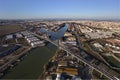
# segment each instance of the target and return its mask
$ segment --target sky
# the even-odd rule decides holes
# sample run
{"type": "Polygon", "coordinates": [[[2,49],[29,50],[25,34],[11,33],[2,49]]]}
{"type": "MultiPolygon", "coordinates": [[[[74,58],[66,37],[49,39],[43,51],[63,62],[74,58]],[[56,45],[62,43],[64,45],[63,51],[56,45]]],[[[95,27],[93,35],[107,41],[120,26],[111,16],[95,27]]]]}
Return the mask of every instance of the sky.
{"type": "Polygon", "coordinates": [[[94,19],[120,19],[120,0],[0,0],[0,19],[32,19],[49,18],[77,18],[94,19]]]}

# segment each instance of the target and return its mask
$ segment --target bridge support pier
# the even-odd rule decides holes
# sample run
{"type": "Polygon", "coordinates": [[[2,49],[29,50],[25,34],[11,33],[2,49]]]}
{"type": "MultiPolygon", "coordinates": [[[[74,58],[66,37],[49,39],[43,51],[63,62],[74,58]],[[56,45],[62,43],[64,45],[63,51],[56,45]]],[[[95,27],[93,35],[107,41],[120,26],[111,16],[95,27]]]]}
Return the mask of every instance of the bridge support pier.
{"type": "Polygon", "coordinates": [[[77,58],[77,62],[79,63],[80,62],[77,58]]]}
{"type": "Polygon", "coordinates": [[[85,62],[84,65],[85,66],[86,66],[85,62]]]}
{"type": "Polygon", "coordinates": [[[83,63],[79,60],[79,62],[77,63],[81,64],[83,63]]]}
{"type": "Polygon", "coordinates": [[[103,74],[101,72],[100,74],[100,78],[102,78],[103,74]]]}
{"type": "Polygon", "coordinates": [[[91,68],[90,71],[91,75],[93,72],[93,68],[91,68]]]}
{"type": "Polygon", "coordinates": [[[69,56],[69,53],[67,53],[67,56],[69,56]]]}
{"type": "Polygon", "coordinates": [[[75,57],[71,56],[72,59],[75,57]]]}

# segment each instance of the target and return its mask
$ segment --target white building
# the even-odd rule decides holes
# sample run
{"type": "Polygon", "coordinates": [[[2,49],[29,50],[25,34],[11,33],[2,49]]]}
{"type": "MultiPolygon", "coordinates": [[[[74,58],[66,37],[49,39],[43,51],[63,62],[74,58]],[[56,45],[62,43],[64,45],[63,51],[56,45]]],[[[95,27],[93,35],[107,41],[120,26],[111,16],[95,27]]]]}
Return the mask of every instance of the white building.
{"type": "Polygon", "coordinates": [[[22,34],[18,33],[15,34],[17,38],[22,38],[23,37],[22,34]]]}
{"type": "Polygon", "coordinates": [[[75,45],[76,47],[76,42],[74,41],[69,41],[71,42],[68,41],[66,42],[62,42],[62,44],[68,44],[75,45]]]}
{"type": "Polygon", "coordinates": [[[94,43],[93,45],[96,47],[100,48],[104,47],[99,43],[94,43]]]}
{"type": "Polygon", "coordinates": [[[57,74],[56,80],[60,80],[61,76],[61,74],[57,74]]]}
{"type": "Polygon", "coordinates": [[[25,38],[32,47],[43,46],[44,46],[44,42],[43,41],[39,41],[41,40],[36,37],[31,33],[27,31],[23,31],[25,32],[21,32],[25,37],[25,38]]]}
{"type": "Polygon", "coordinates": [[[6,35],[6,39],[5,37],[6,40],[11,39],[13,39],[13,34],[6,35]]]}
{"type": "Polygon", "coordinates": [[[43,46],[44,46],[44,42],[42,41],[35,41],[37,42],[32,42],[30,43],[32,47],[43,46]]]}

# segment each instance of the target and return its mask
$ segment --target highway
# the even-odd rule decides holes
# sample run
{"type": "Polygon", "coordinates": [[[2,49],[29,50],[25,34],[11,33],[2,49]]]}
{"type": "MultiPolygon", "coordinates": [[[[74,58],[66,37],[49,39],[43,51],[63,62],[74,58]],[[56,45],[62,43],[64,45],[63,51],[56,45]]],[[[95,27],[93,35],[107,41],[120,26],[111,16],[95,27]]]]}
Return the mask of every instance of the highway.
{"type": "Polygon", "coordinates": [[[35,33],[30,32],[32,33],[32,34],[47,41],[48,41],[53,44],[57,46],[58,47],[59,47],[65,51],[72,56],[84,63],[93,69],[97,71],[105,76],[111,80],[118,80],[118,78],[104,70],[100,68],[93,64],[92,64],[80,56],[76,54],[74,54],[68,49],[64,47],[66,46],[62,46],[55,43],[47,38],[43,38],[43,37],[35,33]]]}

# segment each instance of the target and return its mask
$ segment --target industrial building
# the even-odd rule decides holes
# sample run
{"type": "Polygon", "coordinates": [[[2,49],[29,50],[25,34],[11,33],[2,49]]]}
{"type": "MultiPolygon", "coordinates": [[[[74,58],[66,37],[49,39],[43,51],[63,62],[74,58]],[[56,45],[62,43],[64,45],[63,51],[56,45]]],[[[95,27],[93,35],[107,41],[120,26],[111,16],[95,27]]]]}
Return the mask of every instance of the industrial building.
{"type": "Polygon", "coordinates": [[[16,38],[22,38],[23,37],[22,34],[18,33],[14,34],[16,35],[16,38]]]}
{"type": "Polygon", "coordinates": [[[27,31],[23,31],[25,32],[21,32],[27,41],[32,47],[43,46],[44,46],[44,42],[43,41],[39,41],[41,40],[39,39],[33,35],[29,32],[27,31]]]}
{"type": "Polygon", "coordinates": [[[12,39],[13,39],[13,34],[8,34],[10,35],[6,35],[5,40],[12,39]]]}
{"type": "Polygon", "coordinates": [[[15,34],[10,34],[5,36],[5,40],[13,39],[18,38],[22,38],[23,37],[22,34],[18,33],[13,33],[15,34]]]}

